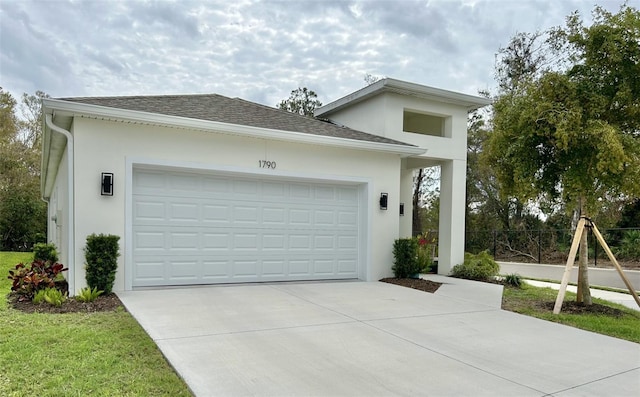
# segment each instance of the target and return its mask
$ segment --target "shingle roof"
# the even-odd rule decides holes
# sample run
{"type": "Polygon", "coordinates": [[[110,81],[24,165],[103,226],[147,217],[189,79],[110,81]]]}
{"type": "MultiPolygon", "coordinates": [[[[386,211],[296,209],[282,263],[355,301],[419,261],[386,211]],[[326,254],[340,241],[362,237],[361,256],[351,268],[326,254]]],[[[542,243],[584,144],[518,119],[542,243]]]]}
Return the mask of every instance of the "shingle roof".
{"type": "Polygon", "coordinates": [[[215,94],[199,95],[132,96],[112,97],[90,97],[58,98],[65,101],[129,110],[146,112],[204,120],[302,133],[380,143],[413,146],[406,143],[336,125],[329,122],[302,116],[282,110],[262,105],[237,98],[231,98],[215,94]]]}

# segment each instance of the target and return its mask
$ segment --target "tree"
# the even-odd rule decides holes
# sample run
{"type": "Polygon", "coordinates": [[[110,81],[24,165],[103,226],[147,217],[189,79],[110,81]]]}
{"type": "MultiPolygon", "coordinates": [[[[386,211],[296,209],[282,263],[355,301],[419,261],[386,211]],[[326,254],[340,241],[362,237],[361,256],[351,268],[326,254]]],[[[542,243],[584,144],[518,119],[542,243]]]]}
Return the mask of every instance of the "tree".
{"type": "MultiPolygon", "coordinates": [[[[566,208],[574,208],[579,215],[592,216],[598,213],[604,200],[614,197],[636,197],[640,195],[640,101],[640,45],[640,15],[636,9],[624,5],[616,15],[598,7],[594,8],[594,25],[585,28],[577,12],[568,17],[566,25],[546,32],[546,40],[541,42],[542,35],[516,36],[516,41],[526,37],[524,47],[538,50],[520,52],[512,51],[520,45],[502,49],[498,74],[506,77],[494,102],[494,129],[487,143],[487,160],[495,166],[496,174],[504,194],[511,194],[520,198],[562,202],[566,208]]],[[[579,301],[590,304],[587,269],[587,244],[585,235],[581,242],[579,268],[579,301]]]]}
{"type": "Polygon", "coordinates": [[[414,172],[413,185],[412,205],[413,209],[412,230],[413,236],[418,235],[429,230],[438,228],[439,221],[438,210],[433,206],[439,206],[439,202],[440,166],[433,166],[435,167],[421,168],[414,172]]]}
{"type": "Polygon", "coordinates": [[[308,117],[314,117],[314,110],[322,106],[322,102],[319,101],[315,92],[304,87],[291,91],[290,97],[276,105],[277,108],[308,117]]]}
{"type": "Polygon", "coordinates": [[[364,81],[366,85],[367,86],[371,85],[375,83],[381,79],[381,77],[373,75],[369,73],[366,73],[364,77],[364,81]]]}
{"type": "Polygon", "coordinates": [[[40,124],[40,98],[47,95],[39,91],[35,96],[23,95],[20,107],[23,112],[23,118],[18,118],[16,114],[18,105],[11,95],[0,88],[0,250],[29,250],[34,243],[44,241],[46,230],[46,204],[39,198],[40,154],[41,129],[40,124]]]}

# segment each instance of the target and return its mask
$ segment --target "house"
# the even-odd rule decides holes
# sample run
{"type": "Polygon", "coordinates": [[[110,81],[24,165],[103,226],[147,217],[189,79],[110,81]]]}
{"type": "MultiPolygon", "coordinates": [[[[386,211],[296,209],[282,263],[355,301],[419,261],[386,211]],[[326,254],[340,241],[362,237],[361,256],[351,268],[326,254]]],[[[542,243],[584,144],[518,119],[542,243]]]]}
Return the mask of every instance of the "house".
{"type": "Polygon", "coordinates": [[[489,104],[487,99],[386,78],[318,109],[315,120],[240,99],[214,95],[185,95],[43,99],[43,140],[41,192],[49,207],[48,239],[58,247],[61,261],[70,268],[67,277],[72,294],[85,286],[84,248],[88,234],[102,233],[120,235],[120,254],[114,290],[129,290],[141,287],[292,280],[358,279],[372,281],[391,275],[393,240],[411,235],[413,171],[418,168],[440,164],[442,172],[439,247],[439,272],[445,274],[463,259],[465,198],[466,126],[468,111],[489,104]]]}

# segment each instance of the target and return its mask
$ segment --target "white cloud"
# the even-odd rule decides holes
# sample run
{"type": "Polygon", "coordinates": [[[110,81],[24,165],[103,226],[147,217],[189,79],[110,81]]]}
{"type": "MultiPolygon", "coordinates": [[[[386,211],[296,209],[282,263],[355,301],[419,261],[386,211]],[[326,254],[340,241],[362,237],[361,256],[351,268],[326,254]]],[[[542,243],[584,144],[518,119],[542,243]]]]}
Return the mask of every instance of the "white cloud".
{"type": "MultiPolygon", "coordinates": [[[[493,86],[494,53],[518,31],[531,32],[562,24],[569,13],[577,9],[589,20],[591,3],[577,0],[508,0],[314,1],[132,1],[5,1],[0,2],[0,85],[16,96],[41,90],[55,96],[121,95],[216,92],[223,95],[240,97],[273,106],[300,85],[316,91],[325,104],[365,85],[364,74],[386,76],[473,94],[493,86]]],[[[617,11],[621,0],[602,3],[608,10],[617,11]]]]}

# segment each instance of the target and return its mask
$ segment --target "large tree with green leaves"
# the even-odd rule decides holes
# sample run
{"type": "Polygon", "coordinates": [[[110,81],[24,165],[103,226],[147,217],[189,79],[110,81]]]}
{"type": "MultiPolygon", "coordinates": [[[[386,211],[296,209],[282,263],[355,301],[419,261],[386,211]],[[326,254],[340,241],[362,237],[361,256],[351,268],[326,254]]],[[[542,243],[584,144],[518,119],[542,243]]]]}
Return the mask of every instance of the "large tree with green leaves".
{"type": "MultiPolygon", "coordinates": [[[[497,71],[500,89],[494,103],[493,132],[488,140],[486,161],[494,166],[504,193],[521,198],[561,202],[568,208],[575,208],[578,214],[590,216],[597,214],[605,201],[621,197],[638,197],[640,193],[640,55],[640,14],[635,8],[625,5],[616,13],[611,13],[600,7],[595,7],[593,25],[586,27],[577,12],[567,18],[566,25],[541,34],[519,34],[499,53],[497,71]]],[[[580,301],[590,305],[587,270],[586,234],[581,242],[579,281],[580,301]]]]}
{"type": "Polygon", "coordinates": [[[24,94],[20,104],[8,93],[0,89],[0,250],[29,250],[34,243],[44,241],[46,233],[46,204],[41,200],[39,191],[41,126],[40,122],[41,98],[47,95],[39,91],[34,95],[24,94]],[[21,117],[17,117],[18,109],[22,112],[21,117]]]}
{"type": "Polygon", "coordinates": [[[317,99],[317,93],[304,87],[291,91],[290,98],[283,100],[277,104],[277,108],[308,117],[314,117],[314,110],[322,106],[322,102],[317,99]]]}

